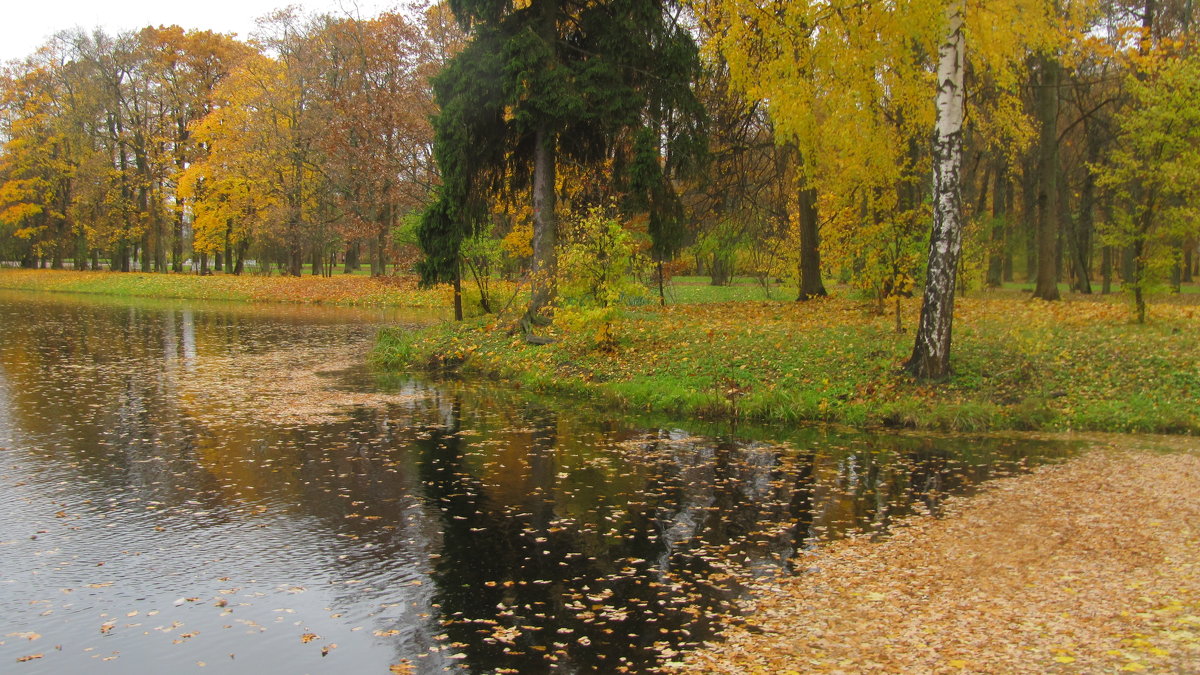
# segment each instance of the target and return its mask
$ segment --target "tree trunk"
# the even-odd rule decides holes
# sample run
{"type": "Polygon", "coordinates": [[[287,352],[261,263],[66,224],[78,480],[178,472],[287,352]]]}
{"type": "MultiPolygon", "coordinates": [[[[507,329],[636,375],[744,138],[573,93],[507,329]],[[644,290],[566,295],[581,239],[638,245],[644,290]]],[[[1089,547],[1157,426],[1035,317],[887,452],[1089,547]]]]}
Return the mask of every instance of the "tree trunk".
{"type": "Polygon", "coordinates": [[[311,273],[312,276],[324,276],[323,271],[323,253],[320,248],[315,246],[312,252],[311,273]]]}
{"type": "Polygon", "coordinates": [[[1112,273],[1112,246],[1104,246],[1102,250],[1101,264],[1102,294],[1108,295],[1111,291],[1112,273]]]}
{"type": "Polygon", "coordinates": [[[556,290],[556,244],[557,236],[555,180],[556,168],[556,151],[554,134],[544,126],[537,130],[535,140],[533,190],[534,227],[532,247],[533,253],[531,264],[531,298],[527,318],[539,317],[554,298],[556,290]]]}
{"type": "Polygon", "coordinates": [[[732,266],[727,259],[718,254],[713,254],[709,268],[710,286],[727,286],[732,282],[733,272],[732,266]]]}
{"type": "Polygon", "coordinates": [[[960,174],[962,158],[962,127],[965,104],[963,87],[965,39],[963,27],[966,0],[956,0],[947,7],[947,36],[939,48],[936,134],[933,149],[933,226],[930,241],[927,278],[913,353],[905,367],[916,377],[922,379],[943,379],[951,373],[949,363],[956,269],[961,248],[962,214],[960,174]]]}
{"type": "MultiPolygon", "coordinates": [[[[554,300],[556,293],[557,260],[556,253],[557,240],[556,193],[557,134],[548,120],[542,119],[535,129],[532,187],[533,217],[532,256],[530,268],[531,288],[530,304],[522,323],[528,325],[545,319],[544,313],[554,300]]],[[[539,11],[537,36],[547,51],[541,67],[547,71],[555,69],[558,59],[558,2],[543,2],[533,4],[534,11],[539,11]]]]}
{"type": "Polygon", "coordinates": [[[461,274],[462,265],[461,260],[455,265],[455,273],[453,285],[453,301],[455,320],[460,322],[464,319],[462,300],[462,272],[461,274]]]}
{"type": "Polygon", "coordinates": [[[118,245],[117,252],[117,259],[112,262],[120,272],[130,272],[130,255],[129,244],[123,241],[118,245]]]}
{"type": "Polygon", "coordinates": [[[232,219],[226,220],[226,228],[224,234],[224,248],[225,264],[223,271],[227,273],[232,273],[234,265],[233,258],[232,233],[232,219]]]}
{"type": "Polygon", "coordinates": [[[173,224],[172,261],[172,268],[175,273],[183,273],[183,262],[184,216],[182,198],[180,202],[175,220],[173,224]]]}
{"type": "Polygon", "coordinates": [[[355,240],[347,245],[345,256],[343,274],[351,274],[359,268],[359,253],[361,245],[359,241],[355,240]]]}
{"type": "Polygon", "coordinates": [[[244,264],[245,254],[248,248],[248,243],[244,240],[237,245],[236,252],[236,262],[233,271],[234,275],[241,275],[244,270],[244,264]]]}
{"type": "Polygon", "coordinates": [[[1147,276],[1148,264],[1146,246],[1153,223],[1153,219],[1157,202],[1157,191],[1152,187],[1146,195],[1143,208],[1137,222],[1137,227],[1132,244],[1133,277],[1132,282],[1138,323],[1145,323],[1146,317],[1145,288],[1148,280],[1147,276]]]}
{"type": "Polygon", "coordinates": [[[657,261],[657,276],[660,305],[661,306],[665,307],[665,291],[664,268],[664,264],[661,259],[657,261]]]}
{"type": "MultiPolygon", "coordinates": [[[[1075,291],[1089,295],[1093,292],[1091,281],[1092,244],[1094,229],[1096,194],[1094,174],[1090,170],[1085,172],[1083,185],[1080,192],[1079,214],[1075,229],[1075,239],[1072,256],[1076,271],[1075,291]]],[[[1100,148],[1098,142],[1088,139],[1088,163],[1096,163],[1100,158],[1100,148]]]]}
{"type": "Polygon", "coordinates": [[[290,276],[299,277],[302,275],[303,258],[303,250],[300,242],[293,242],[290,247],[288,253],[287,269],[286,273],[290,276]]]}
{"type": "Polygon", "coordinates": [[[387,252],[387,237],[390,229],[386,223],[390,223],[390,212],[389,218],[381,228],[377,234],[377,239],[376,246],[374,250],[376,258],[372,263],[372,276],[386,276],[388,259],[387,252]]]}
{"type": "Polygon", "coordinates": [[[167,270],[166,258],[166,230],[162,210],[157,206],[158,202],[156,201],[155,213],[154,258],[154,271],[158,273],[165,273],[167,270]]]}
{"type": "Polygon", "coordinates": [[[1169,276],[1170,282],[1170,288],[1172,293],[1180,293],[1182,289],[1182,256],[1181,256],[1175,260],[1175,261],[1171,268],[1169,276]]]}
{"type": "Polygon", "coordinates": [[[822,283],[819,244],[819,224],[815,188],[806,186],[798,192],[798,215],[800,234],[800,286],[797,300],[805,300],[828,295],[822,283]]]}
{"type": "Polygon", "coordinates": [[[1139,324],[1145,323],[1146,315],[1146,306],[1143,285],[1145,277],[1145,270],[1143,258],[1144,252],[1144,242],[1140,239],[1136,239],[1132,247],[1133,265],[1134,266],[1132,283],[1137,320],[1139,324]]]}
{"type": "Polygon", "coordinates": [[[76,239],[74,248],[73,265],[74,269],[78,271],[84,271],[89,269],[88,264],[88,252],[86,246],[86,242],[85,238],[81,236],[76,239]]]}
{"type": "Polygon", "coordinates": [[[1027,284],[1036,282],[1037,274],[1038,241],[1037,234],[1037,171],[1026,163],[1021,181],[1022,195],[1022,237],[1025,247],[1025,257],[1024,280],[1027,284]]]}
{"type": "Polygon", "coordinates": [[[1041,60],[1041,80],[1037,95],[1037,112],[1041,126],[1039,145],[1037,209],[1037,270],[1034,297],[1050,301],[1061,299],[1057,284],[1058,272],[1058,145],[1058,128],[1057,123],[1059,100],[1058,88],[1061,76],[1061,66],[1053,57],[1043,56],[1041,60]]]}
{"type": "Polygon", "coordinates": [[[995,171],[992,204],[992,218],[988,265],[986,285],[991,288],[999,288],[1003,282],[1004,261],[1007,220],[1006,214],[1008,181],[1007,174],[1003,161],[997,161],[995,171]]]}

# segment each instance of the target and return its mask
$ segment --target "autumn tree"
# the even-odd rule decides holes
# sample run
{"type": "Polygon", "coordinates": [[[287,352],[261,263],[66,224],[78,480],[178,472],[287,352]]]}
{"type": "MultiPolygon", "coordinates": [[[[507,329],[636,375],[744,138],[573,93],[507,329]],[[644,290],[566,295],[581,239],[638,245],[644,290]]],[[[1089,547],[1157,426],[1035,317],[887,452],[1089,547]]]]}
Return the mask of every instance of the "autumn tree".
{"type": "Polygon", "coordinates": [[[0,134],[5,140],[0,157],[0,229],[13,242],[22,266],[32,267],[37,259],[50,258],[52,268],[62,268],[64,258],[71,250],[79,232],[70,215],[76,162],[66,109],[72,103],[54,73],[54,55],[48,48],[22,63],[11,66],[3,82],[3,97],[0,101],[0,134]]]}
{"type": "Polygon", "coordinates": [[[436,169],[431,155],[433,100],[427,81],[446,56],[442,50],[455,50],[460,39],[445,22],[445,8],[434,7],[423,16],[424,26],[389,12],[368,20],[322,17],[314,35],[319,51],[321,77],[316,84],[322,103],[318,112],[325,120],[319,142],[323,152],[323,175],[332,183],[340,231],[352,247],[365,239],[373,276],[386,273],[386,253],[392,230],[405,213],[419,208],[427,201],[436,181],[436,169]]]}
{"type": "Polygon", "coordinates": [[[1142,60],[1128,85],[1130,103],[1117,117],[1119,135],[1103,166],[1097,166],[1100,184],[1112,196],[1113,218],[1105,225],[1104,236],[1112,244],[1132,248],[1134,270],[1128,285],[1133,293],[1138,322],[1146,320],[1146,293],[1153,282],[1179,263],[1179,242],[1195,236],[1197,217],[1196,203],[1200,196],[1200,59],[1191,49],[1142,60]]]}
{"type": "Polygon", "coordinates": [[[631,206],[648,211],[656,256],[665,257],[677,248],[680,213],[669,183],[672,173],[687,166],[700,143],[700,111],[690,90],[697,52],[672,3],[621,1],[575,3],[562,0],[537,0],[515,4],[490,0],[464,0],[450,3],[461,23],[471,31],[471,41],[435,81],[440,111],[436,121],[436,154],[443,182],[437,204],[428,210],[421,229],[426,258],[421,269],[426,282],[458,279],[458,246],[478,227],[491,191],[530,188],[533,216],[531,277],[532,293],[525,321],[538,322],[554,297],[558,211],[557,176],[561,160],[587,165],[611,160],[615,182],[630,187],[631,206]]]}
{"type": "Polygon", "coordinates": [[[933,51],[935,37],[929,27],[940,23],[939,12],[928,3],[830,3],[818,2],[768,3],[755,0],[714,0],[696,5],[699,12],[717,27],[708,45],[729,64],[733,85],[750,100],[767,103],[777,143],[793,147],[796,160],[794,206],[799,237],[800,299],[826,294],[821,277],[821,203],[875,219],[871,206],[884,191],[897,191],[919,165],[912,162],[910,140],[924,136],[932,125],[932,110],[928,103],[925,55],[933,51]]]}

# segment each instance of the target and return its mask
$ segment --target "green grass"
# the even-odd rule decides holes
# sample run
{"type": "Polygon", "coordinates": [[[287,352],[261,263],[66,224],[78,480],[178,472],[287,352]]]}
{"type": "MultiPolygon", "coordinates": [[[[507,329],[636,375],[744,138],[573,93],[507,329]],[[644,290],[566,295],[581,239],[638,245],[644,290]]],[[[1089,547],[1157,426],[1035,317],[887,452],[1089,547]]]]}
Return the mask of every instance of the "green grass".
{"type": "Polygon", "coordinates": [[[874,316],[863,305],[839,298],[810,302],[750,302],[641,308],[618,325],[619,347],[615,354],[593,351],[586,336],[562,334],[556,344],[532,347],[484,317],[461,325],[445,324],[404,337],[403,347],[378,358],[392,368],[433,366],[517,382],[535,391],[585,396],[611,406],[717,419],[740,419],[791,424],[818,421],[857,426],[981,431],[999,429],[1123,431],[1186,433],[1200,432],[1200,309],[1168,304],[1155,304],[1150,325],[1131,324],[1128,308],[1120,302],[1059,302],[967,297],[957,302],[952,379],[941,383],[914,382],[900,370],[912,348],[912,330],[918,308],[916,299],[904,303],[905,334],[895,334],[892,316],[874,316]]]}

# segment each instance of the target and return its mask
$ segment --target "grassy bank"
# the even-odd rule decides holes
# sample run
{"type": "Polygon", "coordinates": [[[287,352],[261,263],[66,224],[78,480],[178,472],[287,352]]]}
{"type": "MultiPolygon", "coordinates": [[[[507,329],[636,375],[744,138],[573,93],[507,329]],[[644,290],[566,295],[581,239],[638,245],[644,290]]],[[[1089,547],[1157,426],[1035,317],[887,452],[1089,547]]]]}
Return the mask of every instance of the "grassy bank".
{"type": "Polygon", "coordinates": [[[0,288],[14,290],[83,293],[130,297],[239,301],[244,302],[273,302],[384,307],[445,307],[451,302],[448,288],[418,289],[413,277],[373,277],[352,275],[289,277],[241,275],[200,276],[187,274],[157,274],[4,269],[0,271],[0,288]]]}
{"type": "Polygon", "coordinates": [[[536,391],[581,396],[611,406],[694,416],[791,423],[819,421],[862,427],[901,427],[966,431],[1002,429],[1194,433],[1200,429],[1200,324],[1195,306],[1155,305],[1150,325],[1131,324],[1129,308],[1118,302],[1044,302],[1005,298],[961,298],[956,305],[954,377],[943,384],[916,383],[899,369],[910,351],[918,301],[904,305],[905,333],[896,334],[893,317],[872,315],[859,304],[842,298],[808,302],[751,302],[677,306],[632,313],[618,327],[620,345],[616,353],[595,352],[581,336],[559,335],[560,341],[546,346],[529,345],[492,319],[479,319],[460,325],[445,323],[415,334],[398,330],[382,334],[374,357],[389,368],[442,368],[509,380],[536,391]]]}

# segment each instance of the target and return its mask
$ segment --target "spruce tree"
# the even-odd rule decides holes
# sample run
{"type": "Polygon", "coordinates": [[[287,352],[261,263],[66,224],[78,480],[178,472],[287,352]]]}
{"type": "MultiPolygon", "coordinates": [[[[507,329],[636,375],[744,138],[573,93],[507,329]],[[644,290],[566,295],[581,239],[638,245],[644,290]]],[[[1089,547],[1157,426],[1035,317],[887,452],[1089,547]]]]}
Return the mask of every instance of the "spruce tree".
{"type": "Polygon", "coordinates": [[[435,121],[435,155],[444,180],[437,199],[423,217],[419,238],[427,257],[420,269],[426,283],[456,280],[459,245],[480,223],[489,196],[501,190],[531,189],[534,220],[531,302],[524,320],[539,323],[554,296],[557,231],[556,169],[561,158],[587,166],[610,160],[614,168],[607,189],[626,193],[625,207],[649,213],[655,258],[662,260],[676,252],[682,237],[682,210],[669,181],[695,166],[703,148],[703,112],[691,89],[700,62],[691,35],[671,17],[675,3],[638,0],[581,1],[557,0],[453,0],[450,7],[471,36],[471,42],[434,81],[440,112],[435,121]]]}

